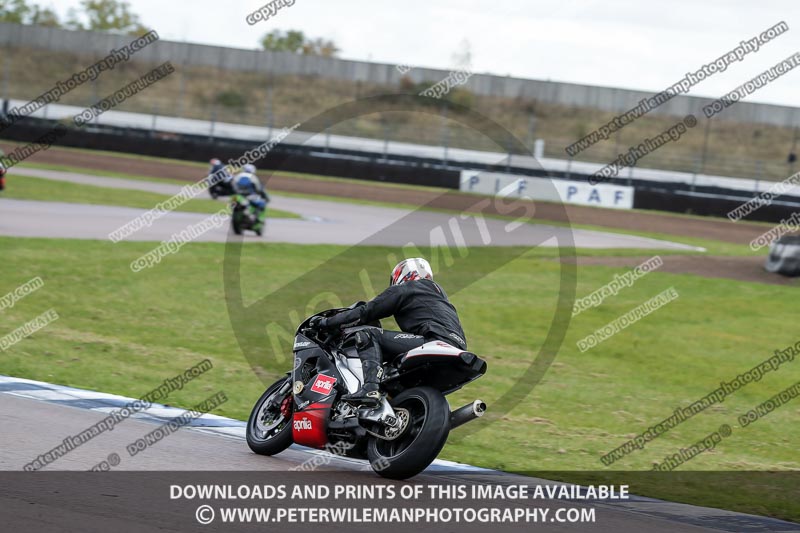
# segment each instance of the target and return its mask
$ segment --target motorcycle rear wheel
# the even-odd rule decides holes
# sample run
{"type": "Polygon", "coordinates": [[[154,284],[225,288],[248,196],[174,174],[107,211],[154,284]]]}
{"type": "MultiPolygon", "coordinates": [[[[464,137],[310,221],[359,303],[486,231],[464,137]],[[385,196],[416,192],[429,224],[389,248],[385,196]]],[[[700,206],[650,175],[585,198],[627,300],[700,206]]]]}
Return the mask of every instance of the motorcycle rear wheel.
{"type": "Polygon", "coordinates": [[[283,378],[272,385],[265,391],[256,403],[249,417],[246,430],[246,438],[248,445],[253,452],[262,455],[274,455],[283,451],[293,443],[292,426],[293,401],[291,388],[286,394],[284,398],[276,399],[277,407],[269,406],[268,402],[290,378],[283,378]],[[287,398],[289,403],[284,404],[287,398]]]}
{"type": "Polygon", "coordinates": [[[430,387],[418,387],[403,391],[389,402],[399,415],[406,416],[403,411],[407,413],[408,421],[402,433],[391,441],[371,436],[367,446],[367,454],[373,470],[382,477],[400,480],[409,478],[421,472],[431,464],[444,446],[449,435],[450,417],[449,404],[439,391],[430,387]]]}

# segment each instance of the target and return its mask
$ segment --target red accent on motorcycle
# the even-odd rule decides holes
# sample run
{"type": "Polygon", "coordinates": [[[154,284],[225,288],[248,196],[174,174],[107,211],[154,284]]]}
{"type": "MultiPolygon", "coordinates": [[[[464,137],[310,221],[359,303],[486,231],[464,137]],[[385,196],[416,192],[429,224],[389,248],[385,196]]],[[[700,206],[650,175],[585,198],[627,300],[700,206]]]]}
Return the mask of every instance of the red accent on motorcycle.
{"type": "Polygon", "coordinates": [[[288,417],[291,411],[291,407],[292,395],[288,395],[281,403],[280,408],[281,415],[284,417],[288,417]]]}
{"type": "Polygon", "coordinates": [[[293,416],[293,441],[298,444],[315,448],[322,449],[328,443],[327,432],[327,427],[330,414],[331,404],[313,403],[300,411],[296,411],[293,416]]]}

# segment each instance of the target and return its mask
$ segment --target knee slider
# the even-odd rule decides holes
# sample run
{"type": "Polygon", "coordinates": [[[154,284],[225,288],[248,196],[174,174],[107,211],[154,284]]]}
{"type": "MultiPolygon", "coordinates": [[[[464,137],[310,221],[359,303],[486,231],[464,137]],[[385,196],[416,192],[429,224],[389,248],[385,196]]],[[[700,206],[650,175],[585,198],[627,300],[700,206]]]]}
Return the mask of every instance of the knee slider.
{"type": "Polygon", "coordinates": [[[370,347],[373,343],[371,336],[365,331],[358,331],[356,334],[356,346],[358,349],[362,349],[370,347]]]}

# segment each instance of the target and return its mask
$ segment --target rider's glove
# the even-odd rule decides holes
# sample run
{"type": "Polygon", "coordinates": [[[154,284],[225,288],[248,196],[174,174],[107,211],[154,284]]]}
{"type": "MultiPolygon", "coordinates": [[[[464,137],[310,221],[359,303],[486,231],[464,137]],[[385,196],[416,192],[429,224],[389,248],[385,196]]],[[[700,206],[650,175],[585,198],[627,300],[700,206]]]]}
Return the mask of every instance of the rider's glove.
{"type": "Polygon", "coordinates": [[[311,319],[309,323],[309,327],[313,329],[322,330],[328,329],[327,318],[317,316],[311,319]]]}

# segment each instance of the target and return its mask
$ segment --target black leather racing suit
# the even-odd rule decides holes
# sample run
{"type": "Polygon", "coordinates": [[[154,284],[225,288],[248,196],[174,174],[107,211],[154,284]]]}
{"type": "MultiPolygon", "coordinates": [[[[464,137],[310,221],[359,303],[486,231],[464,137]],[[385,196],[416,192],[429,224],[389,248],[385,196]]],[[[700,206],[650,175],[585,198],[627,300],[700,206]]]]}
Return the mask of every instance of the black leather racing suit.
{"type": "Polygon", "coordinates": [[[432,280],[423,279],[407,282],[400,285],[391,286],[368,303],[326,319],[329,327],[350,327],[367,323],[393,316],[403,332],[374,329],[365,331],[369,335],[362,335],[358,342],[360,351],[364,349],[368,352],[375,344],[384,354],[394,356],[417,347],[430,340],[440,340],[465,350],[467,349],[466,339],[455,308],[450,302],[444,290],[432,280]]]}

